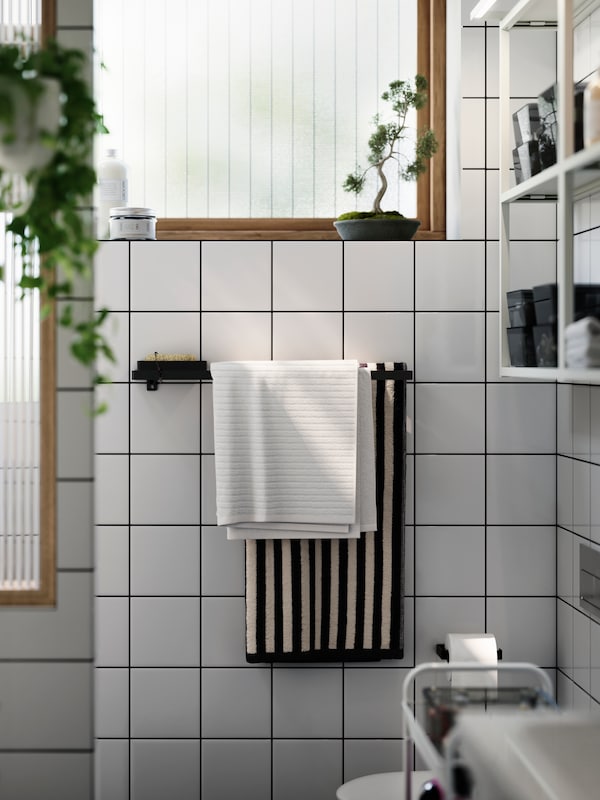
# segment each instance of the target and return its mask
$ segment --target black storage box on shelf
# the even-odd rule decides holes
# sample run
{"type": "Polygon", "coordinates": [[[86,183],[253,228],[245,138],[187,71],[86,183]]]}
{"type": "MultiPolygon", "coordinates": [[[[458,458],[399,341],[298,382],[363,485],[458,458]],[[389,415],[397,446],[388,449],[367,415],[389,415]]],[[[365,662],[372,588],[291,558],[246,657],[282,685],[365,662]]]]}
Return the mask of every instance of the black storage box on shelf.
{"type": "Polygon", "coordinates": [[[512,114],[515,143],[517,148],[523,144],[537,139],[540,129],[540,115],[537,103],[527,103],[512,114]]]}
{"type": "Polygon", "coordinates": [[[556,367],[558,362],[557,340],[556,325],[549,324],[547,325],[535,325],[533,328],[533,338],[534,342],[536,367],[556,367]]]}
{"type": "Polygon", "coordinates": [[[533,292],[535,315],[535,320],[537,325],[556,325],[558,317],[557,296],[557,283],[548,284],[533,286],[533,292]]]}
{"type": "Polygon", "coordinates": [[[535,322],[535,317],[533,297],[533,291],[529,289],[507,291],[507,303],[509,315],[510,327],[531,327],[535,322]]]}
{"type": "Polygon", "coordinates": [[[594,317],[600,319],[600,284],[574,284],[574,319],[577,320],[587,317],[594,317]]]}
{"type": "Polygon", "coordinates": [[[530,178],[542,170],[539,153],[539,143],[536,139],[522,144],[513,150],[513,164],[515,171],[515,179],[517,184],[530,178]]]}
{"type": "Polygon", "coordinates": [[[531,327],[512,327],[507,329],[508,342],[511,364],[512,366],[523,367],[536,367],[535,350],[532,329],[531,327]]]}
{"type": "Polygon", "coordinates": [[[553,165],[556,161],[556,151],[558,127],[557,118],[556,84],[555,83],[539,94],[537,99],[540,121],[540,130],[538,136],[539,143],[538,146],[539,157],[543,169],[553,165]]]}

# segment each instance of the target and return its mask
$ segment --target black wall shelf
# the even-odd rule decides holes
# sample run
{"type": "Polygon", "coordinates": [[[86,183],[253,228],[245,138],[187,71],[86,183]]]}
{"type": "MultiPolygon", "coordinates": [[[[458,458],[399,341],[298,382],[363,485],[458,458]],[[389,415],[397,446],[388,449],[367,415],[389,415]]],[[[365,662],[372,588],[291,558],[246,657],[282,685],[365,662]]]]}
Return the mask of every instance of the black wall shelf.
{"type": "MultiPolygon", "coordinates": [[[[212,377],[206,361],[158,361],[154,360],[148,361],[143,360],[137,362],[137,369],[132,371],[132,380],[145,380],[147,391],[157,391],[160,384],[167,381],[211,381],[212,377]]],[[[413,373],[403,364],[401,368],[391,370],[379,369],[371,370],[371,379],[376,380],[403,380],[408,381],[412,379],[413,373]]]]}

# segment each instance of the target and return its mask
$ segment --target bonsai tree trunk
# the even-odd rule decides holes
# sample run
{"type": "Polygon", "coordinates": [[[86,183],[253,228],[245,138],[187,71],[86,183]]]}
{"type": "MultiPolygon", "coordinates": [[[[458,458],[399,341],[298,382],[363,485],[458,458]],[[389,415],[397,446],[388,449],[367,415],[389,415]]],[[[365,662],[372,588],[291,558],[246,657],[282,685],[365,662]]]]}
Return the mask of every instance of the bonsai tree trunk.
{"type": "Polygon", "coordinates": [[[372,211],[377,214],[382,214],[384,213],[381,207],[381,201],[387,189],[388,185],[387,179],[383,171],[383,165],[387,159],[383,159],[378,163],[376,164],[377,172],[380,184],[380,187],[374,200],[372,211]]]}

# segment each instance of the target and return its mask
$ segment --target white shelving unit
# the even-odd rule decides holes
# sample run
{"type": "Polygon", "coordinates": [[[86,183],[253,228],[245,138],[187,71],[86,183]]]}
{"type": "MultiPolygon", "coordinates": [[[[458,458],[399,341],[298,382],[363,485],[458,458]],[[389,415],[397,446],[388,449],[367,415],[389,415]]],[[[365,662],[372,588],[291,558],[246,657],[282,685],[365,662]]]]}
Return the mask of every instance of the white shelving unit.
{"type": "Polygon", "coordinates": [[[482,18],[497,21],[499,10],[503,15],[499,21],[500,33],[499,50],[500,104],[500,376],[567,382],[600,383],[600,369],[569,369],[565,363],[564,331],[573,318],[573,201],[600,188],[600,144],[574,153],[574,115],[573,102],[558,102],[558,140],[557,163],[518,185],[511,187],[512,150],[513,146],[509,80],[511,31],[516,27],[529,26],[535,30],[542,26],[555,25],[557,32],[557,81],[559,98],[573,97],[573,32],[575,25],[600,5],[600,0],[499,0],[482,18]],[[510,210],[513,203],[529,202],[536,203],[550,201],[557,203],[557,274],[559,313],[558,328],[558,366],[554,368],[511,367],[506,332],[509,322],[506,293],[510,286],[510,210]]]}

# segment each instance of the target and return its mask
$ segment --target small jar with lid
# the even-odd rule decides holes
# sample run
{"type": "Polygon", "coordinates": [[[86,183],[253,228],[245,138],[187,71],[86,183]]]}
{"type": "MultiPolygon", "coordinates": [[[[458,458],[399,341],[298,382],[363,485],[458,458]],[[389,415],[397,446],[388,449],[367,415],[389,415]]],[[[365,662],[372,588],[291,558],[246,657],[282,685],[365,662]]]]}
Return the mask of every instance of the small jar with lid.
{"type": "Polygon", "coordinates": [[[113,207],[110,211],[110,240],[156,240],[156,213],[152,208],[136,207],[113,207]]]}

